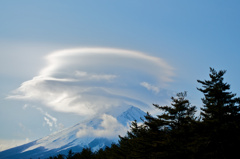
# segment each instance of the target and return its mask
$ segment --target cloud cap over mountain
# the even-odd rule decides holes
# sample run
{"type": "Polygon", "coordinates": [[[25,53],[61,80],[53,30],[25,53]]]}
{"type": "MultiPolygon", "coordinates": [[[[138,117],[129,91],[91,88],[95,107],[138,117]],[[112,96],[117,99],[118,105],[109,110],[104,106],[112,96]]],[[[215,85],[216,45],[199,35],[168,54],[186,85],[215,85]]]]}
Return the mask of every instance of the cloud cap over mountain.
{"type": "Polygon", "coordinates": [[[149,104],[145,100],[146,93],[159,93],[161,89],[165,87],[168,82],[172,81],[173,69],[167,62],[160,58],[151,56],[141,52],[120,49],[106,48],[77,48],[57,51],[49,54],[46,58],[47,64],[40,72],[40,73],[31,80],[25,82],[7,98],[35,101],[39,101],[56,111],[65,112],[76,113],[80,115],[93,115],[97,113],[104,113],[104,111],[112,107],[122,104],[128,104],[138,105],[143,107],[149,104]]]}

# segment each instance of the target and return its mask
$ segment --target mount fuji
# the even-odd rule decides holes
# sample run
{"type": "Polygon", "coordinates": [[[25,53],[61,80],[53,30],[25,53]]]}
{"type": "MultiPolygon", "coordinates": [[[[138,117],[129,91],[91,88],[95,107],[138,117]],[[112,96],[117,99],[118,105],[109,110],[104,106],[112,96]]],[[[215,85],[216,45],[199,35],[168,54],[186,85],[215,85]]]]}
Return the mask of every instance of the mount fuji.
{"type": "Polygon", "coordinates": [[[45,158],[59,154],[67,154],[70,149],[73,152],[80,152],[84,148],[91,148],[92,151],[96,151],[107,146],[111,146],[112,143],[118,143],[118,135],[124,136],[129,128],[131,121],[142,122],[141,117],[143,120],[146,113],[139,108],[132,106],[122,106],[120,107],[115,107],[114,109],[108,110],[105,114],[98,115],[91,119],[83,121],[70,128],[67,128],[35,141],[16,147],[0,152],[0,159],[24,159],[33,158],[31,159],[40,158],[45,158]]]}

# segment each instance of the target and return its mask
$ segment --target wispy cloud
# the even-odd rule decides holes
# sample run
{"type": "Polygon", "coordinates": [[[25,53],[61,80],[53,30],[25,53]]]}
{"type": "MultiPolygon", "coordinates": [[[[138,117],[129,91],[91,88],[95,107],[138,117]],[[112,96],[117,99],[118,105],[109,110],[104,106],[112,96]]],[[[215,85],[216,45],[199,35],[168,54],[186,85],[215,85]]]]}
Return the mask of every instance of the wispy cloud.
{"type": "MultiPolygon", "coordinates": [[[[63,124],[59,123],[58,125],[57,118],[54,117],[47,112],[43,110],[43,108],[33,105],[31,105],[25,104],[23,107],[23,109],[26,109],[30,107],[31,108],[33,108],[39,111],[43,116],[44,124],[43,123],[44,127],[46,124],[49,128],[51,132],[54,129],[52,128],[62,129],[64,127],[63,124]]],[[[23,128],[23,126],[20,122],[19,126],[23,128]]]]}
{"type": "MultiPolygon", "coordinates": [[[[158,93],[160,87],[164,87],[166,83],[172,81],[173,72],[173,68],[161,58],[150,56],[141,52],[127,50],[106,48],[79,48],[77,49],[72,49],[56,51],[46,56],[47,64],[33,79],[25,82],[8,97],[10,99],[19,99],[24,100],[39,101],[56,111],[65,112],[76,113],[80,115],[85,115],[89,116],[98,113],[104,113],[105,109],[123,104],[130,104],[143,106],[148,104],[144,99],[146,92],[140,91],[142,86],[146,87],[148,89],[158,93]]],[[[50,125],[51,125],[50,121],[55,122],[53,118],[45,115],[45,121],[50,125]]]]}
{"type": "Polygon", "coordinates": [[[57,120],[56,118],[52,116],[47,113],[45,113],[44,119],[47,125],[49,126],[51,132],[52,130],[52,128],[55,127],[57,128],[58,127],[57,120]]]}
{"type": "Polygon", "coordinates": [[[155,86],[152,85],[146,82],[143,82],[139,84],[144,87],[145,87],[145,88],[154,92],[157,93],[159,92],[159,87],[155,86]]]}

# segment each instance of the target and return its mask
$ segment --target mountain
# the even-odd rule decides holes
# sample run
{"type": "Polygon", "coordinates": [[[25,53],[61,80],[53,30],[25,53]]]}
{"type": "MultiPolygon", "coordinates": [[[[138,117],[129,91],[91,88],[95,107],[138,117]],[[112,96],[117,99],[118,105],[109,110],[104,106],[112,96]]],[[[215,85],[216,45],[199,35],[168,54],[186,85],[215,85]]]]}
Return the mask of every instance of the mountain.
{"type": "Polygon", "coordinates": [[[137,122],[141,122],[141,118],[145,118],[143,117],[147,114],[138,108],[133,106],[124,106],[120,107],[116,107],[113,109],[109,110],[104,114],[96,116],[90,120],[87,120],[79,123],[72,127],[54,133],[50,135],[35,141],[13,148],[0,152],[0,159],[24,159],[33,158],[31,159],[40,158],[47,158],[47,157],[59,154],[67,154],[70,149],[74,152],[80,152],[84,148],[90,148],[94,151],[96,151],[107,146],[111,146],[112,143],[118,142],[118,135],[124,135],[129,128],[130,122],[136,120],[137,122]]]}

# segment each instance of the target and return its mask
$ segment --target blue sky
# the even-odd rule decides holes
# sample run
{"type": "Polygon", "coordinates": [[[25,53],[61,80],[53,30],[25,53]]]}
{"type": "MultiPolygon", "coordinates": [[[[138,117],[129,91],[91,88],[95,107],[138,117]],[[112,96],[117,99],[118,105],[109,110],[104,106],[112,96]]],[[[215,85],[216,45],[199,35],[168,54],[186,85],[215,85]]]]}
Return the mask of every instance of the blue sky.
{"type": "Polygon", "coordinates": [[[127,0],[117,1],[103,0],[99,1],[55,0],[49,1],[11,0],[0,2],[0,90],[0,124],[1,128],[0,137],[0,150],[9,146],[37,139],[62,128],[71,126],[88,117],[113,105],[124,104],[134,104],[146,110],[151,108],[143,106],[153,103],[169,104],[169,97],[177,92],[188,91],[188,97],[193,105],[201,106],[201,93],[195,88],[200,86],[195,80],[208,78],[209,67],[228,70],[225,77],[226,82],[230,83],[233,92],[239,94],[240,85],[239,80],[240,56],[239,52],[240,32],[239,12],[240,2],[236,0],[226,1],[221,0],[205,1],[173,0],[169,1],[157,0],[148,1],[140,0],[127,0]],[[88,104],[90,111],[81,111],[88,104]],[[62,102],[66,98],[70,100],[62,102]],[[100,102],[102,107],[97,106],[100,102]]]}

